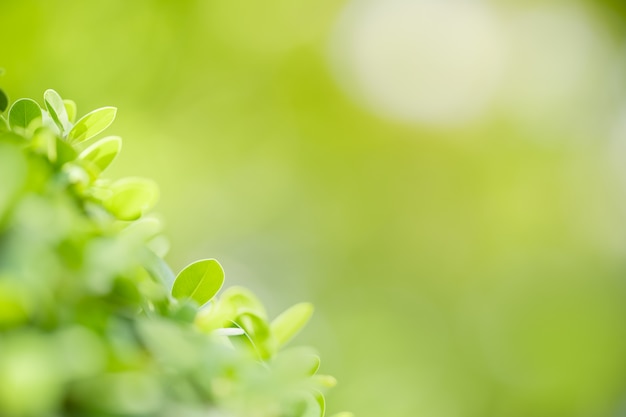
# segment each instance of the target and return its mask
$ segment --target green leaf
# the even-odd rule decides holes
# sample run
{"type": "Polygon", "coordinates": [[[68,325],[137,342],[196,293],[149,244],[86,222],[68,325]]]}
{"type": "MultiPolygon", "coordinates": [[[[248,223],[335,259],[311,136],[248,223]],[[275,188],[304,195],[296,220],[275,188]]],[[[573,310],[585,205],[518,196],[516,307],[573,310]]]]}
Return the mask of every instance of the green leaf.
{"type": "Polygon", "coordinates": [[[7,109],[9,101],[8,97],[5,92],[1,89],[0,90],[0,113],[4,112],[7,109]]]}
{"type": "Polygon", "coordinates": [[[320,408],[320,412],[319,417],[324,417],[326,408],[326,403],[324,395],[320,392],[316,391],[313,395],[320,408]]]}
{"type": "Polygon", "coordinates": [[[73,100],[65,99],[64,98],[63,102],[66,112],[67,113],[69,122],[74,123],[76,119],[77,112],[77,108],[76,104],[73,100]]]}
{"type": "Polygon", "coordinates": [[[337,383],[337,381],[334,377],[330,375],[317,374],[312,377],[312,378],[315,383],[320,386],[326,388],[330,388],[334,387],[337,383]]]}
{"type": "MultiPolygon", "coordinates": [[[[264,319],[252,313],[243,313],[232,322],[245,331],[245,336],[260,359],[265,360],[270,358],[276,352],[275,343],[268,324],[264,319]]],[[[232,340],[239,340],[236,337],[232,340]]]]}
{"type": "Polygon", "coordinates": [[[57,166],[61,166],[68,162],[73,161],[77,158],[77,153],[75,149],[69,144],[60,138],[56,136],[55,145],[55,150],[56,156],[55,163],[57,166]]]}
{"type": "Polygon", "coordinates": [[[285,344],[289,341],[306,325],[312,314],[314,309],[312,304],[308,303],[299,303],[289,308],[273,320],[270,327],[273,335],[279,347],[285,344]]]}
{"type": "Polygon", "coordinates": [[[47,89],[44,94],[44,102],[47,109],[51,117],[62,133],[69,129],[71,127],[66,109],[63,100],[57,92],[51,89],[47,89]]]}
{"type": "Polygon", "coordinates": [[[294,348],[287,349],[280,352],[273,358],[273,368],[282,373],[288,375],[293,375],[299,378],[305,376],[307,377],[315,375],[320,366],[320,358],[314,350],[308,347],[299,346],[294,348]]]}
{"type": "Polygon", "coordinates": [[[168,288],[168,289],[172,287],[175,280],[175,277],[169,266],[162,258],[158,256],[148,248],[144,248],[144,250],[140,252],[140,258],[144,267],[153,278],[168,288]]]}
{"type": "Polygon", "coordinates": [[[267,314],[265,308],[261,302],[251,291],[244,287],[238,286],[233,286],[224,291],[220,298],[220,304],[228,306],[228,310],[233,311],[235,316],[248,312],[250,312],[264,319],[267,319],[267,314]]]}
{"type": "Polygon", "coordinates": [[[202,305],[211,300],[222,287],[224,280],[224,272],[219,262],[214,259],[207,259],[194,262],[183,269],[176,278],[172,290],[172,296],[177,299],[181,300],[190,299],[195,301],[198,305],[202,305]]]}
{"type": "Polygon", "coordinates": [[[120,137],[115,136],[112,136],[101,139],[84,150],[80,155],[80,159],[87,162],[91,168],[96,172],[93,173],[97,176],[107,168],[115,159],[121,150],[122,142],[120,137]]]}
{"type": "Polygon", "coordinates": [[[28,173],[28,165],[19,147],[8,143],[0,143],[0,178],[2,178],[2,185],[0,188],[0,218],[4,216],[6,209],[10,206],[12,201],[23,185],[28,173]]]}
{"type": "Polygon", "coordinates": [[[105,107],[93,111],[82,117],[74,126],[70,131],[67,137],[68,141],[72,143],[78,143],[90,139],[103,131],[114,121],[117,109],[114,107],[105,107]]]}
{"type": "Polygon", "coordinates": [[[136,220],[152,208],[158,199],[158,187],[153,181],[141,178],[126,178],[117,181],[109,186],[109,190],[111,194],[103,203],[106,209],[121,220],[136,220]]]}
{"type": "Polygon", "coordinates": [[[324,417],[325,411],[325,401],[323,395],[316,391],[307,395],[303,398],[302,407],[304,408],[302,412],[298,413],[298,417],[324,417]]]}
{"type": "Polygon", "coordinates": [[[28,128],[34,120],[42,118],[42,112],[40,107],[34,100],[28,99],[18,99],[11,107],[9,113],[9,122],[12,129],[17,128],[16,127],[24,129],[28,128]]]}

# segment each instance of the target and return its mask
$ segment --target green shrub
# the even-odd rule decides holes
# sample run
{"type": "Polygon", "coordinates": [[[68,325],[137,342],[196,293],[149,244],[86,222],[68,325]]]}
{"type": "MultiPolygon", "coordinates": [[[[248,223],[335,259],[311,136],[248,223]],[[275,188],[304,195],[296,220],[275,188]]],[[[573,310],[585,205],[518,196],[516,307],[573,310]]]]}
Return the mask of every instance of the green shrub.
{"type": "Polygon", "coordinates": [[[5,417],[50,416],[173,416],[318,417],[324,414],[323,390],[335,384],[333,377],[316,374],[320,360],[309,347],[283,348],[308,320],[314,308],[308,303],[297,304],[270,322],[262,303],[247,289],[233,286],[217,296],[225,277],[218,261],[209,258],[191,264],[175,276],[163,259],[164,247],[158,220],[148,214],[158,197],[158,188],[152,181],[135,177],[113,181],[100,177],[118,155],[122,141],[116,136],[93,140],[115,120],[116,108],[108,107],[92,111],[76,121],[76,105],[50,89],[44,93],[44,107],[29,99],[16,100],[7,112],[9,101],[0,89],[0,163],[0,415],[5,417]]]}

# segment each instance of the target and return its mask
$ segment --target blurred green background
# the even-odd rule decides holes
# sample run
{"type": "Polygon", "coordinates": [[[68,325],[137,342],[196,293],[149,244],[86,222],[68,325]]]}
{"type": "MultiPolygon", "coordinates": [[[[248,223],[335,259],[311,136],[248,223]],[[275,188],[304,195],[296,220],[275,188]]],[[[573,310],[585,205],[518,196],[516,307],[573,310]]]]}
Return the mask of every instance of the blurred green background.
{"type": "Polygon", "coordinates": [[[157,210],[163,215],[172,246],[168,258],[175,271],[196,258],[215,257],[225,265],[228,283],[250,285],[276,312],[301,299],[315,302],[317,316],[299,341],[317,345],[323,359],[322,371],[336,375],[340,383],[329,395],[329,411],[352,410],[359,416],[454,417],[626,416],[626,8],[621,1],[290,0],[74,1],[0,0],[0,66],[7,70],[0,83],[12,98],[41,96],[48,87],[79,103],[79,115],[99,106],[116,105],[119,117],[110,131],[125,138],[123,151],[109,177],[137,175],[153,178],[161,184],[162,197],[157,210]]]}

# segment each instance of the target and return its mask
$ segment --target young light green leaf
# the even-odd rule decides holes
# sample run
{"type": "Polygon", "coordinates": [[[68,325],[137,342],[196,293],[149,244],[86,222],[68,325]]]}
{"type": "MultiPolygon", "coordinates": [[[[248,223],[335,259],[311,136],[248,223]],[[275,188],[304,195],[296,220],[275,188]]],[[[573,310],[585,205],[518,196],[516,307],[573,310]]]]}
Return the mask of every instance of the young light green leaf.
{"type": "Polygon", "coordinates": [[[194,262],[183,269],[176,278],[172,290],[172,296],[177,299],[181,300],[190,299],[195,301],[198,305],[202,305],[211,300],[222,287],[224,280],[224,272],[220,264],[214,259],[207,259],[194,262]]]}
{"type": "Polygon", "coordinates": [[[9,121],[11,128],[20,128],[25,129],[29,127],[34,120],[42,118],[42,112],[40,107],[34,100],[28,99],[18,99],[11,107],[9,111],[9,121]]]}
{"type": "Polygon", "coordinates": [[[68,134],[67,139],[70,143],[78,143],[84,141],[93,137],[105,130],[115,119],[117,109],[114,107],[105,107],[93,111],[82,117],[73,127],[68,134]]]}
{"type": "Polygon", "coordinates": [[[77,108],[76,104],[73,100],[65,99],[64,98],[63,102],[66,112],[67,113],[69,122],[74,123],[76,119],[77,112],[77,108]]]}
{"type": "Polygon", "coordinates": [[[145,217],[131,223],[120,232],[120,237],[133,242],[142,242],[144,243],[157,236],[162,230],[162,225],[158,218],[152,217],[145,217]]]}
{"type": "Polygon", "coordinates": [[[62,134],[71,127],[66,109],[63,100],[55,90],[49,89],[44,92],[44,102],[47,110],[54,122],[60,130],[62,134]]]}
{"type": "Polygon", "coordinates": [[[160,257],[147,248],[144,248],[144,250],[140,252],[140,259],[147,272],[156,280],[161,283],[169,289],[172,287],[175,280],[175,277],[168,264],[160,257]]]}
{"type": "Polygon", "coordinates": [[[316,391],[307,395],[303,400],[302,405],[304,408],[303,412],[298,416],[302,417],[324,417],[325,411],[325,401],[323,395],[316,391]]]}
{"type": "Polygon", "coordinates": [[[152,208],[158,199],[158,187],[153,181],[141,178],[126,178],[117,181],[109,186],[111,193],[110,197],[103,202],[105,208],[120,220],[136,220],[152,208]]]}
{"type": "Polygon", "coordinates": [[[265,308],[261,302],[251,291],[244,287],[238,286],[233,286],[224,291],[224,292],[220,298],[220,304],[227,306],[229,310],[233,311],[235,316],[245,313],[250,312],[264,319],[267,319],[267,314],[265,308]]]}
{"type": "Polygon", "coordinates": [[[337,381],[333,376],[320,374],[315,374],[312,378],[315,383],[322,387],[326,388],[330,388],[334,387],[337,383],[337,381]]]}
{"type": "Polygon", "coordinates": [[[245,336],[260,359],[265,360],[270,358],[276,352],[275,342],[270,331],[268,323],[262,318],[252,313],[243,313],[232,322],[245,331],[245,336]]]}
{"type": "Polygon", "coordinates": [[[320,417],[324,417],[326,408],[326,403],[324,395],[321,392],[317,391],[313,394],[318,404],[320,409],[320,413],[319,415],[320,417]]]}
{"type": "Polygon", "coordinates": [[[107,168],[114,160],[120,152],[122,144],[121,138],[116,136],[112,136],[101,139],[84,150],[80,155],[80,159],[89,163],[90,166],[97,172],[93,173],[97,176],[107,168]]]}
{"type": "Polygon", "coordinates": [[[320,367],[320,358],[314,350],[308,347],[299,346],[283,350],[277,353],[273,360],[273,368],[285,374],[294,375],[300,378],[303,376],[314,376],[320,367]]]}
{"type": "Polygon", "coordinates": [[[8,97],[5,92],[1,89],[0,90],[0,113],[4,112],[7,109],[9,100],[8,97]]]}
{"type": "Polygon", "coordinates": [[[309,320],[313,312],[313,305],[309,303],[299,303],[286,310],[273,320],[270,327],[273,335],[279,347],[285,344],[293,338],[309,320]]]}

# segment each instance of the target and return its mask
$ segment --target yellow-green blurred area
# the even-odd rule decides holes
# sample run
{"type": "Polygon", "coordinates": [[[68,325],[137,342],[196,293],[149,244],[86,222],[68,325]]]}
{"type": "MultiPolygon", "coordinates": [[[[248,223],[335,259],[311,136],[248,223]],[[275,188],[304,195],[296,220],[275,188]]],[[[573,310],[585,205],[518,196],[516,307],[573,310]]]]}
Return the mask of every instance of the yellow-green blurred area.
{"type": "Polygon", "coordinates": [[[118,119],[109,131],[124,137],[124,149],[109,176],[138,175],[154,179],[162,186],[158,212],[164,216],[172,247],[168,258],[175,271],[196,258],[216,257],[225,266],[227,285],[243,284],[255,289],[276,313],[296,301],[310,300],[317,306],[313,322],[298,340],[319,347],[323,371],[336,375],[340,384],[328,395],[329,411],[352,410],[360,417],[618,417],[626,414],[626,23],[626,7],[622,1],[338,0],[20,1],[0,1],[0,65],[6,69],[0,85],[12,98],[39,97],[48,87],[79,103],[79,115],[102,105],[118,106],[118,119]]]}

